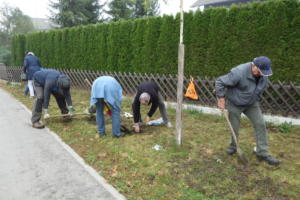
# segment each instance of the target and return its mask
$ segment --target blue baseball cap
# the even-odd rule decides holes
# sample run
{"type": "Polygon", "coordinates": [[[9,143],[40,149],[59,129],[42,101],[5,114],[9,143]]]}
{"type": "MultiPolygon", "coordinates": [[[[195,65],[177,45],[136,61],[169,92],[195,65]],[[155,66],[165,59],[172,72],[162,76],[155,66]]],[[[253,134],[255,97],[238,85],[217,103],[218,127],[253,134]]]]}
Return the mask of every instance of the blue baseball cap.
{"type": "Polygon", "coordinates": [[[271,61],[268,57],[264,56],[259,56],[261,57],[257,57],[253,59],[253,64],[256,65],[264,77],[265,76],[271,76],[272,74],[271,63],[271,61]]]}

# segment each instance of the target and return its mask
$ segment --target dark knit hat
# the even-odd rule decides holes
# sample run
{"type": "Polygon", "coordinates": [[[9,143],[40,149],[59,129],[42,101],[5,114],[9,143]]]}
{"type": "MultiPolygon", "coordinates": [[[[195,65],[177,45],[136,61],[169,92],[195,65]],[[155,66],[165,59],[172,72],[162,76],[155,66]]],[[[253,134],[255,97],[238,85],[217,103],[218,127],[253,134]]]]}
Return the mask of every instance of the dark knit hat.
{"type": "Polygon", "coordinates": [[[65,89],[71,88],[70,87],[70,81],[69,77],[68,77],[65,75],[60,75],[58,78],[57,83],[58,87],[65,89]]]}

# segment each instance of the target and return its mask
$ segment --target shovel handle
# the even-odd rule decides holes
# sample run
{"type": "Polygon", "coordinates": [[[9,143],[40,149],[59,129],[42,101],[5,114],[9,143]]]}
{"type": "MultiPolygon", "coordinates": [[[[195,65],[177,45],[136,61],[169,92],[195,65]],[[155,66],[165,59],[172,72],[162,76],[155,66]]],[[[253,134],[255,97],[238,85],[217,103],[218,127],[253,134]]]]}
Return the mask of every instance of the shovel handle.
{"type": "Polygon", "coordinates": [[[232,135],[233,138],[235,142],[237,147],[238,147],[238,144],[236,135],[231,123],[229,119],[228,111],[224,110],[225,111],[222,111],[225,118],[231,131],[232,135]]]}

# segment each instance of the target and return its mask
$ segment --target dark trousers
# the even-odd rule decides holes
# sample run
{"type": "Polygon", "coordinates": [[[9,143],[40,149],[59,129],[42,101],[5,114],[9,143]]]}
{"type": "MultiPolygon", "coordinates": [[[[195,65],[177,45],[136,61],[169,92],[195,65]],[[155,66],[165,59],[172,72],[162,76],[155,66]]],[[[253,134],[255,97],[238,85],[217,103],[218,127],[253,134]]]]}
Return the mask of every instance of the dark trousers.
{"type": "MultiPolygon", "coordinates": [[[[250,120],[251,121],[255,131],[256,142],[257,150],[257,154],[263,156],[269,155],[268,154],[268,140],[266,127],[262,112],[260,108],[259,102],[255,102],[254,104],[247,106],[237,106],[229,102],[227,106],[229,114],[229,119],[236,134],[237,138],[239,137],[239,133],[240,123],[241,114],[244,113],[250,120]]],[[[234,141],[232,137],[231,144],[231,146],[235,147],[236,146],[234,141]]]]}
{"type": "MultiPolygon", "coordinates": [[[[44,96],[44,88],[37,83],[34,83],[34,87],[36,94],[37,97],[33,107],[31,122],[32,120],[32,123],[40,122],[38,121],[41,119],[43,106],[44,96]]],[[[62,114],[67,114],[68,112],[68,110],[65,98],[63,94],[60,90],[56,91],[52,91],[51,94],[55,97],[57,104],[60,109],[62,114]]]]}

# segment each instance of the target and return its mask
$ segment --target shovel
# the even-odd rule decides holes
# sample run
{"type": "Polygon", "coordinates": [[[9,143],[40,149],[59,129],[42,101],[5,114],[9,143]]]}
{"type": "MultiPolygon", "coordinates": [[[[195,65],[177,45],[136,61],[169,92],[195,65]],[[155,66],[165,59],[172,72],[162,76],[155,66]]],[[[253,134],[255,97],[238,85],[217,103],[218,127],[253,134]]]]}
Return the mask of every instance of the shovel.
{"type": "Polygon", "coordinates": [[[89,115],[89,116],[92,114],[88,113],[76,113],[72,114],[62,114],[54,115],[50,115],[50,117],[46,118],[44,118],[45,120],[54,118],[67,117],[71,117],[83,115],[89,115]]]}
{"type": "Polygon", "coordinates": [[[243,163],[242,164],[246,166],[248,165],[248,161],[243,152],[239,147],[236,135],[230,121],[229,120],[228,111],[223,111],[223,114],[226,120],[231,131],[232,136],[236,145],[237,152],[239,161],[243,163]]]}

